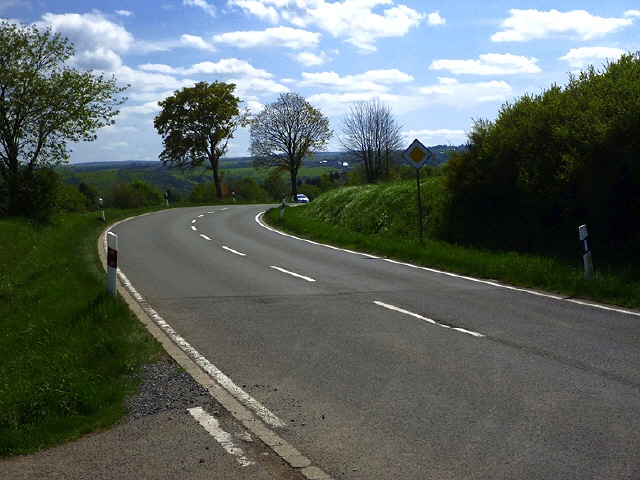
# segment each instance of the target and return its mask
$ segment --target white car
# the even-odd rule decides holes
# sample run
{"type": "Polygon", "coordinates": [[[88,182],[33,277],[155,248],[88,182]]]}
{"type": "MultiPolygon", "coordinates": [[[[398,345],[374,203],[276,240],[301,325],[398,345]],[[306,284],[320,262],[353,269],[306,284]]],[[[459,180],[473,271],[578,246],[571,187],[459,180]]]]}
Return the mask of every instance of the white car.
{"type": "Polygon", "coordinates": [[[303,194],[297,194],[296,198],[292,199],[298,203],[309,203],[309,200],[307,196],[303,194]]]}

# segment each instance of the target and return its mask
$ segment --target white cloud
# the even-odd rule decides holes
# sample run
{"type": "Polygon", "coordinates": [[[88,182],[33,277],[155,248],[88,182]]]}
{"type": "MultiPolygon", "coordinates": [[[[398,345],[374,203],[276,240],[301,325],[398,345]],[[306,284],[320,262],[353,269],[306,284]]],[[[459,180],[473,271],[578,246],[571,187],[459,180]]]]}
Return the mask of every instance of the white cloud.
{"type": "Polygon", "coordinates": [[[176,75],[216,74],[231,75],[240,75],[257,78],[271,78],[274,76],[263,69],[257,69],[244,60],[239,60],[235,58],[222,59],[217,62],[202,62],[195,64],[188,68],[177,67],[173,67],[163,64],[142,64],[138,68],[145,71],[176,75]]]}
{"type": "Polygon", "coordinates": [[[424,144],[432,145],[437,144],[444,144],[459,145],[465,143],[467,140],[467,131],[456,129],[421,129],[419,130],[410,130],[402,132],[402,134],[407,142],[418,139],[424,144]]]}
{"type": "Polygon", "coordinates": [[[247,13],[261,16],[264,9],[269,10],[271,20],[280,18],[300,28],[306,28],[314,26],[329,33],[335,37],[345,39],[362,50],[371,52],[376,50],[375,43],[377,39],[385,37],[400,37],[406,35],[410,29],[417,26],[425,15],[404,5],[393,6],[381,11],[375,11],[381,5],[393,5],[393,0],[344,0],[330,3],[324,0],[230,0],[230,4],[241,8],[247,13]]]}
{"type": "Polygon", "coordinates": [[[118,53],[128,52],[134,43],[134,37],[122,27],[108,20],[99,12],[88,14],[57,14],[47,13],[43,15],[39,26],[50,26],[54,32],[58,32],[69,39],[73,43],[75,50],[74,63],[83,68],[109,72],[117,70],[122,64],[118,53]]]}
{"type": "Polygon", "coordinates": [[[183,34],[180,40],[182,45],[190,47],[194,47],[203,50],[208,50],[213,51],[216,49],[201,37],[200,36],[196,36],[185,34],[183,34]]]}
{"type": "Polygon", "coordinates": [[[320,108],[323,113],[328,116],[333,116],[342,115],[347,111],[348,105],[358,101],[367,101],[377,99],[383,102],[390,104],[394,103],[398,101],[398,96],[385,93],[366,91],[360,92],[334,93],[324,93],[312,94],[306,98],[309,103],[320,108]]]}
{"type": "Polygon", "coordinates": [[[447,70],[456,75],[464,74],[487,75],[524,74],[538,73],[542,70],[536,65],[538,59],[508,54],[480,54],[478,60],[454,60],[442,59],[434,60],[428,69],[435,70],[447,70]]]}
{"type": "Polygon", "coordinates": [[[349,92],[370,92],[383,93],[389,90],[387,86],[381,84],[405,83],[414,80],[411,76],[403,73],[396,69],[386,70],[381,70],[370,71],[357,75],[348,75],[342,77],[335,72],[308,73],[302,72],[303,80],[298,84],[301,86],[311,86],[349,92]]]}
{"type": "Polygon", "coordinates": [[[625,18],[626,17],[635,17],[640,18],[640,10],[629,10],[624,13],[625,18]]]}
{"type": "Polygon", "coordinates": [[[233,2],[229,2],[239,7],[249,14],[274,24],[278,23],[279,16],[276,10],[273,6],[266,6],[263,1],[257,0],[236,0],[233,2]]]}
{"type": "Polygon", "coordinates": [[[593,15],[584,10],[575,10],[567,12],[561,12],[555,9],[548,11],[539,11],[535,9],[524,10],[510,9],[510,16],[502,24],[503,30],[494,34],[491,38],[494,42],[516,41],[520,42],[547,37],[559,34],[573,35],[585,41],[612,33],[633,24],[633,19],[615,18],[605,18],[593,15]]]}
{"type": "Polygon", "coordinates": [[[126,10],[116,10],[116,12],[115,13],[120,16],[128,17],[133,16],[133,12],[126,10]]]}
{"type": "Polygon", "coordinates": [[[296,29],[289,27],[278,27],[274,28],[269,28],[263,31],[250,31],[230,32],[214,36],[213,39],[215,42],[228,44],[239,48],[276,47],[283,47],[297,50],[316,47],[319,42],[321,35],[319,34],[300,29],[296,29]]]}
{"type": "Polygon", "coordinates": [[[183,0],[183,5],[190,6],[194,6],[202,9],[206,13],[211,16],[216,16],[216,11],[215,7],[211,5],[204,0],[183,0]]]}
{"type": "Polygon", "coordinates": [[[429,26],[437,26],[446,25],[446,19],[444,19],[440,16],[439,11],[435,11],[437,12],[430,13],[427,17],[429,26]]]}
{"type": "Polygon", "coordinates": [[[300,64],[306,67],[317,66],[323,65],[327,60],[327,55],[323,52],[316,54],[312,52],[301,52],[290,56],[300,64]]]}
{"type": "Polygon", "coordinates": [[[445,104],[451,106],[461,108],[466,108],[471,104],[498,101],[506,101],[512,94],[512,89],[506,82],[494,80],[493,81],[472,83],[461,83],[454,79],[450,78],[440,78],[437,84],[424,86],[418,89],[418,93],[426,98],[429,102],[445,104]]]}
{"type": "Polygon", "coordinates": [[[580,48],[573,48],[565,55],[559,58],[559,60],[563,60],[568,62],[571,68],[585,68],[589,65],[593,65],[597,67],[597,63],[603,63],[607,60],[616,60],[622,56],[626,52],[622,49],[610,47],[584,47],[580,48]]]}

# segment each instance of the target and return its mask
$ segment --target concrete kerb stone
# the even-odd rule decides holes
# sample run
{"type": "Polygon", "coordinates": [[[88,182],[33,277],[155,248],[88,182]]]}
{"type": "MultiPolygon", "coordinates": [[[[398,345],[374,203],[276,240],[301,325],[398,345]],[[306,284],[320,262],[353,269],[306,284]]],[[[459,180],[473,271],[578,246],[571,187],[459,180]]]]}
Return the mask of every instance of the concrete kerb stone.
{"type": "MultiPolygon", "coordinates": [[[[165,350],[194,380],[207,389],[210,395],[237,420],[293,468],[299,470],[303,476],[309,480],[332,480],[332,477],[328,475],[318,467],[312,465],[311,460],[302,454],[268,427],[221,386],[181,349],[150,316],[123,284],[118,276],[117,291],[129,306],[153,337],[159,341],[165,350]]],[[[101,263],[106,267],[106,233],[118,223],[106,228],[99,237],[98,246],[101,263]]]]}

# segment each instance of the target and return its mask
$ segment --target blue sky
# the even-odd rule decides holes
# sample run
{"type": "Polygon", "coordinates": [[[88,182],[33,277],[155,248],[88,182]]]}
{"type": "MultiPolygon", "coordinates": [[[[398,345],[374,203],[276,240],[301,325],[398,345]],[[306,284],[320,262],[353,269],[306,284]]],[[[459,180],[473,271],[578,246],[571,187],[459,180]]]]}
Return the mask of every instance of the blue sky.
{"type": "MultiPolygon", "coordinates": [[[[121,85],[129,84],[128,98],[113,126],[100,130],[96,142],[72,145],[71,162],[126,160],[157,160],[163,144],[153,125],[159,102],[179,89],[200,81],[236,83],[236,94],[254,114],[284,92],[298,92],[330,118],[334,136],[328,150],[339,150],[340,123],[354,101],[379,98],[391,107],[409,145],[415,137],[427,145],[464,143],[474,119],[495,119],[501,106],[527,93],[537,94],[553,84],[566,85],[570,72],[576,73],[590,65],[600,68],[624,53],[640,51],[640,5],[637,0],[490,1],[363,0],[0,0],[0,17],[51,28],[69,38],[75,45],[74,67],[115,75],[121,85]]],[[[229,145],[229,156],[248,156],[249,130],[239,130],[229,145]]]]}

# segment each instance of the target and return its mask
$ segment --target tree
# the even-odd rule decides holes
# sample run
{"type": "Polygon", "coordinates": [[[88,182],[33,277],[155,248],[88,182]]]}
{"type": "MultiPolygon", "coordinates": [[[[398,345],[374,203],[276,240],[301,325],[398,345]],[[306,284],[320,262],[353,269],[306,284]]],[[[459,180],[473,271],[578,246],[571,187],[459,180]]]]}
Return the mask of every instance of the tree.
{"type": "Polygon", "coordinates": [[[217,199],[222,199],[221,179],[219,173],[219,160],[227,151],[228,142],[238,127],[246,126],[248,122],[248,110],[239,111],[240,99],[234,96],[235,85],[216,81],[210,84],[203,82],[196,83],[194,87],[185,87],[158,104],[163,109],[154,121],[154,125],[163,139],[164,150],[159,154],[162,163],[171,167],[190,170],[203,166],[207,160],[213,173],[217,199]]]}
{"type": "Polygon", "coordinates": [[[640,137],[637,133],[640,128],[640,54],[628,54],[606,65],[602,72],[591,67],[577,75],[571,75],[565,88],[554,85],[540,94],[523,96],[513,103],[504,104],[494,122],[477,121],[469,137],[469,150],[454,156],[449,163],[446,184],[450,199],[447,216],[450,233],[448,240],[507,250],[533,251],[572,255],[578,226],[588,223],[591,242],[599,246],[600,258],[610,255],[609,260],[620,264],[640,266],[640,254],[637,247],[640,237],[640,137]]]}
{"type": "Polygon", "coordinates": [[[306,156],[326,148],[326,142],[333,136],[329,128],[329,120],[316,108],[312,106],[302,97],[295,93],[281,94],[276,101],[266,106],[264,110],[255,118],[250,128],[250,152],[254,159],[254,167],[275,167],[276,172],[289,171],[293,196],[296,199],[297,189],[297,174],[302,165],[302,159],[306,156]]]}
{"type": "Polygon", "coordinates": [[[377,99],[370,101],[361,101],[353,103],[349,112],[343,120],[342,129],[344,137],[339,140],[344,150],[362,160],[367,183],[373,183],[377,181],[390,179],[391,170],[391,161],[398,153],[402,146],[403,138],[401,134],[402,127],[397,123],[389,106],[377,99]]]}
{"type": "Polygon", "coordinates": [[[91,71],[81,72],[64,65],[74,54],[73,45],[66,39],[48,29],[42,32],[34,26],[18,25],[3,20],[0,24],[0,212],[9,215],[41,216],[43,210],[51,210],[57,183],[51,181],[53,168],[68,161],[67,142],[94,141],[98,128],[115,123],[112,118],[120,112],[115,108],[125,102],[124,98],[115,99],[125,88],[116,87],[115,78],[106,79],[104,75],[96,76],[91,71]]]}

